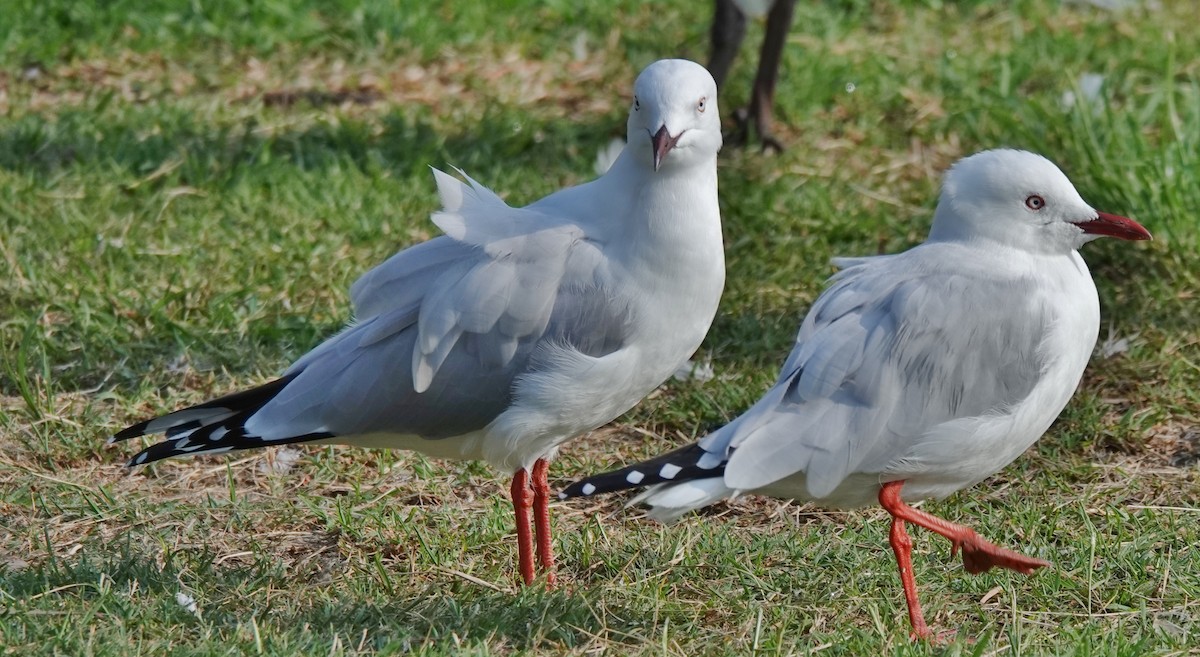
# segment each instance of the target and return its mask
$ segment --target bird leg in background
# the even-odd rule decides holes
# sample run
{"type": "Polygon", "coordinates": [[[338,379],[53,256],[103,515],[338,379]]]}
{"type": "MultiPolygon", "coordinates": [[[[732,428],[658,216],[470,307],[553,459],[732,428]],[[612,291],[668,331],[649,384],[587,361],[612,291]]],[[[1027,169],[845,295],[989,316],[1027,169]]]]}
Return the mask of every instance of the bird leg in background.
{"type": "MultiPolygon", "coordinates": [[[[749,105],[734,112],[736,127],[729,136],[731,141],[742,145],[748,141],[752,123],[765,151],[783,151],[783,145],[772,135],[773,104],[779,69],[786,41],[793,19],[795,0],[774,0],[767,15],[765,33],[749,105]]],[[[723,87],[729,71],[744,37],[746,28],[746,16],[733,0],[716,0],[713,21],[710,32],[711,47],[708,68],[717,84],[719,90],[723,87]]]]}
{"type": "Polygon", "coordinates": [[[889,536],[899,569],[910,620],[912,627],[912,638],[923,639],[930,637],[931,633],[923,617],[917,592],[914,574],[912,569],[911,556],[912,542],[905,529],[905,521],[899,518],[893,517],[889,536]]]}
{"type": "Polygon", "coordinates": [[[773,149],[778,152],[783,150],[782,144],[773,136],[771,128],[775,90],[779,69],[786,40],[793,18],[795,0],[776,0],[767,15],[766,30],[760,55],[759,65],[752,90],[752,98],[748,109],[740,111],[735,115],[742,124],[739,130],[746,131],[745,120],[753,121],[764,151],[773,149]]]}
{"type": "Polygon", "coordinates": [[[894,517],[921,526],[945,537],[952,542],[952,556],[962,549],[965,569],[972,574],[982,573],[994,567],[1001,567],[1024,574],[1030,574],[1038,568],[1051,565],[1046,561],[1029,557],[995,545],[985,540],[970,528],[952,523],[936,516],[913,508],[902,501],[900,494],[904,481],[884,483],[879,494],[879,503],[894,517]]]}
{"type": "Polygon", "coordinates": [[[555,564],[553,550],[549,512],[549,503],[550,489],[548,481],[548,462],[544,459],[538,459],[532,468],[533,506],[538,558],[542,570],[546,576],[546,584],[548,589],[553,589],[556,583],[555,564]]]}
{"type": "Polygon", "coordinates": [[[519,557],[519,569],[523,583],[527,586],[532,585],[534,580],[534,553],[533,540],[529,514],[532,503],[532,498],[529,483],[529,474],[523,467],[514,474],[510,490],[515,515],[519,557]]]}
{"type": "Polygon", "coordinates": [[[713,20],[710,32],[711,45],[710,56],[707,68],[712,75],[719,90],[723,87],[729,70],[737,54],[745,34],[746,18],[733,0],[716,0],[713,20]]]}

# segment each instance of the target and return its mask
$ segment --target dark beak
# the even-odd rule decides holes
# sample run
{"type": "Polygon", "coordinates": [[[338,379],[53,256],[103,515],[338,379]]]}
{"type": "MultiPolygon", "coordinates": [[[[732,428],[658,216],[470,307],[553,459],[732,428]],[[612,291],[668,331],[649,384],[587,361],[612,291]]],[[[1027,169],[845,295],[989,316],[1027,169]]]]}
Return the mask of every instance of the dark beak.
{"type": "Polygon", "coordinates": [[[1099,211],[1097,219],[1075,224],[1086,233],[1113,237],[1124,240],[1149,240],[1153,237],[1142,225],[1128,218],[1099,211]]]}
{"type": "Polygon", "coordinates": [[[653,162],[654,170],[657,171],[668,153],[674,148],[680,136],[671,137],[665,124],[652,136],[653,156],[653,162]]]}

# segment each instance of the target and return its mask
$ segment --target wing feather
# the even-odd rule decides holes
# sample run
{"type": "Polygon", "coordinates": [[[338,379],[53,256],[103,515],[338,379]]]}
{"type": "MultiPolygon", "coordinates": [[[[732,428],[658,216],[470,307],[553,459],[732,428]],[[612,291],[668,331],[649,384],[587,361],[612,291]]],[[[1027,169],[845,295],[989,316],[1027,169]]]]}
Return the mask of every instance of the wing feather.
{"type": "Polygon", "coordinates": [[[434,170],[443,206],[433,219],[447,234],[400,252],[360,278],[351,289],[358,321],[299,360],[286,374],[295,378],[247,423],[247,429],[271,436],[329,431],[336,434],[395,433],[441,438],[483,428],[510,404],[513,382],[522,373],[539,365],[531,357],[540,341],[576,346],[585,353],[622,344],[627,336],[627,309],[604,291],[608,279],[597,248],[571,221],[534,210],[511,207],[469,177],[469,184],[434,170]]]}
{"type": "Polygon", "coordinates": [[[816,302],[798,333],[796,345],[773,389],[720,436],[723,444],[704,445],[711,451],[729,453],[725,484],[735,489],[756,489],[796,473],[805,473],[809,494],[818,499],[829,494],[852,472],[880,472],[919,437],[941,423],[997,412],[1021,401],[1031,392],[1048,360],[1040,347],[1052,319],[1031,280],[949,274],[925,267],[907,254],[852,260],[816,302]],[[1021,307],[998,305],[994,299],[1011,299],[1021,307]],[[1011,322],[1012,314],[1030,318],[1028,322],[1011,322]]]}

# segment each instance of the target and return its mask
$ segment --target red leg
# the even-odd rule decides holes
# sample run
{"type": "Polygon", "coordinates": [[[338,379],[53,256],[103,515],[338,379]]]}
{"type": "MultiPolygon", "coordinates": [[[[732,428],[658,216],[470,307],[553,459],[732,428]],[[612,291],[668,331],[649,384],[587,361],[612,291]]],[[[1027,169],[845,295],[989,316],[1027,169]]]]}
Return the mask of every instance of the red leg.
{"type": "Polygon", "coordinates": [[[534,578],[534,556],[533,541],[529,513],[531,505],[531,497],[529,485],[529,473],[524,469],[520,469],[514,475],[510,490],[515,515],[518,544],[520,573],[523,583],[527,586],[532,585],[534,578]]]}
{"type": "Polygon", "coordinates": [[[904,481],[885,483],[879,493],[879,502],[893,517],[915,524],[940,534],[952,542],[952,556],[961,548],[965,569],[972,574],[982,573],[994,567],[1002,567],[1024,574],[1030,574],[1038,568],[1051,565],[1046,561],[1029,557],[995,545],[985,540],[970,528],[952,523],[933,515],[913,508],[902,501],[900,494],[904,481]]]}
{"type": "Polygon", "coordinates": [[[553,589],[556,584],[555,563],[548,506],[550,493],[547,474],[549,463],[544,459],[538,459],[532,468],[533,502],[538,558],[541,567],[546,577],[546,585],[548,589],[553,589]]]}
{"type": "Polygon", "coordinates": [[[889,536],[891,546],[894,551],[903,587],[911,625],[913,639],[925,639],[930,637],[931,633],[923,617],[917,592],[911,561],[912,542],[906,531],[904,519],[893,517],[889,536]]]}

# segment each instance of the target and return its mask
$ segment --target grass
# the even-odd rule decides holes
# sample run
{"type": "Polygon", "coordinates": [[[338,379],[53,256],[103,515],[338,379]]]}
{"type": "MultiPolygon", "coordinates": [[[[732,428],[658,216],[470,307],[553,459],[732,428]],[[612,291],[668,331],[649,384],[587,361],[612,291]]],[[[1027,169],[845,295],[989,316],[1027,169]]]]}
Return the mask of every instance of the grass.
{"type": "MultiPolygon", "coordinates": [[[[1103,344],[1068,410],[1034,449],[991,480],[926,508],[1055,564],[1033,578],[1004,573],[967,577],[940,539],[917,533],[917,574],[931,625],[959,631],[945,648],[911,643],[881,510],[838,513],[772,500],[740,499],[666,527],[642,521],[616,499],[555,505],[563,591],[517,590],[505,477],[479,463],[438,463],[410,453],[308,448],[169,462],[127,474],[102,438],[131,421],[268,379],[346,321],[351,280],[399,248],[431,237],[436,197],[427,167],[455,164],[518,204],[591,177],[595,152],[622,129],[628,87],[639,68],[664,55],[705,59],[708,14],[687,3],[476,3],[226,2],[92,3],[16,0],[0,22],[0,649],[7,654],[728,654],[1170,655],[1200,652],[1200,506],[1200,331],[1196,319],[1200,254],[1200,44],[1191,34],[1192,3],[1170,0],[1117,12],[1054,2],[801,2],[779,88],[780,132],[790,149],[774,158],[729,146],[721,157],[721,186],[729,277],[719,316],[701,354],[715,363],[715,381],[670,383],[617,423],[569,445],[552,473],[560,482],[687,441],[744,410],[774,377],[802,314],[822,288],[830,256],[897,251],[923,240],[942,169],[964,154],[1001,145],[1039,150],[1059,162],[1094,206],[1138,218],[1157,236],[1150,245],[1101,241],[1085,249],[1103,298],[1103,344]],[[1104,76],[1098,98],[1086,100],[1079,80],[1088,72],[1104,76]]],[[[720,105],[725,117],[746,100],[761,26],[755,25],[720,105]]]]}

